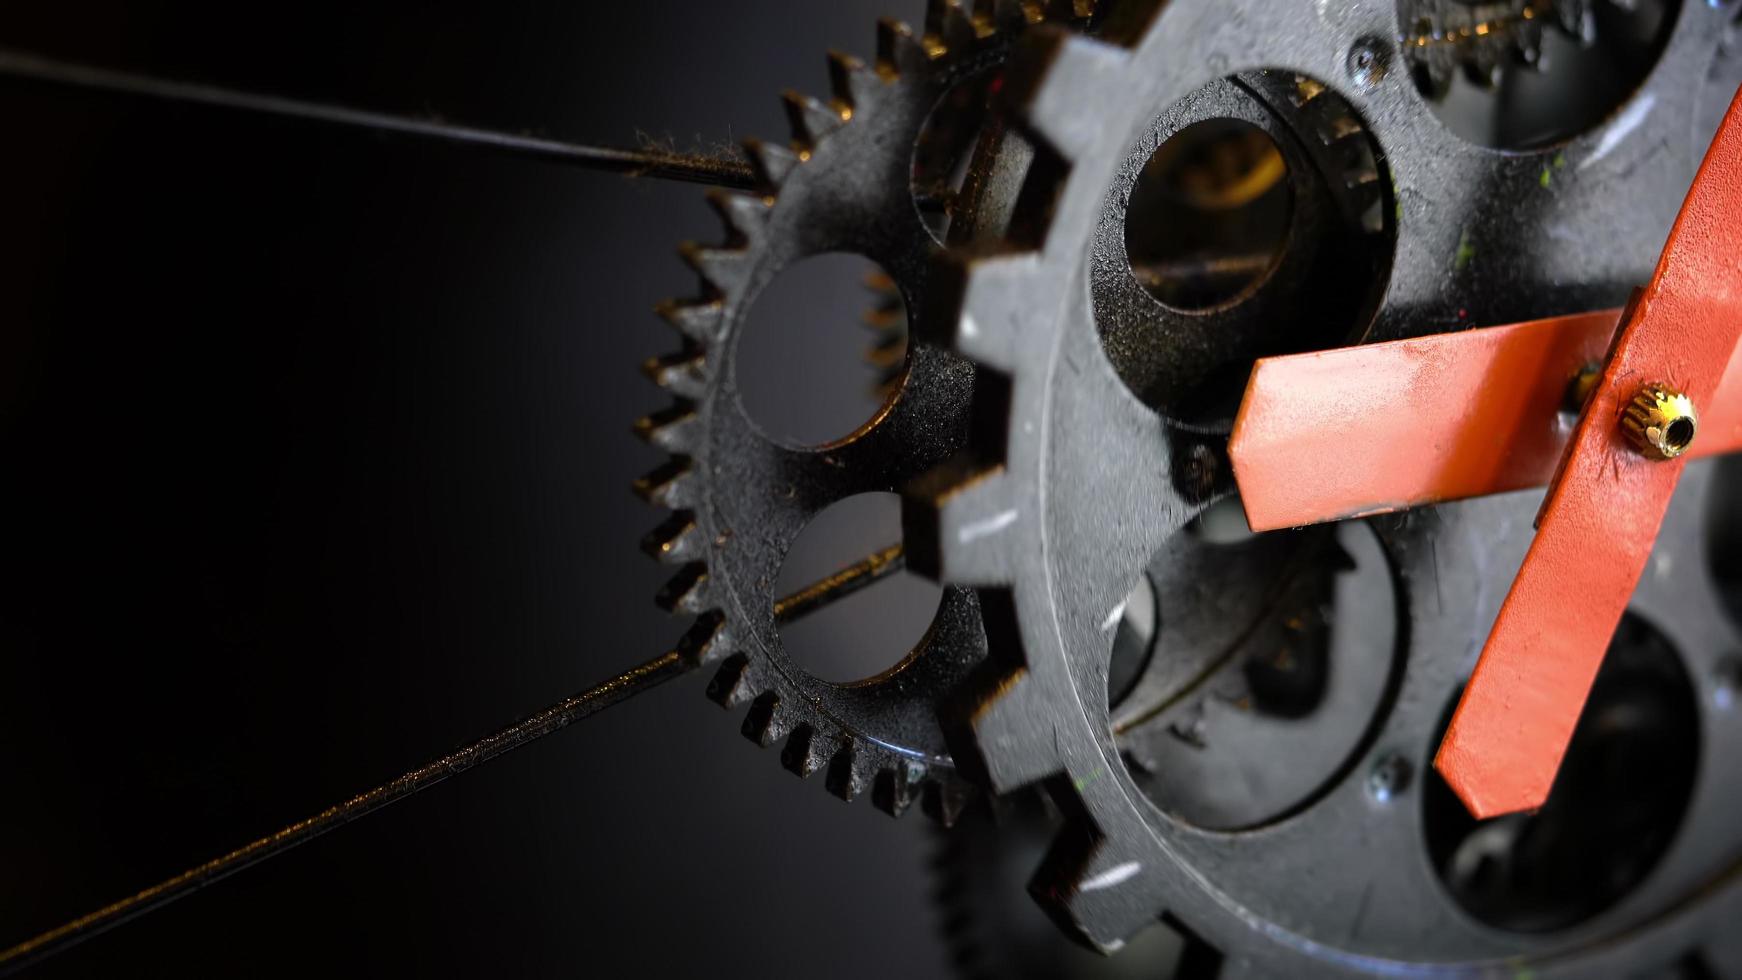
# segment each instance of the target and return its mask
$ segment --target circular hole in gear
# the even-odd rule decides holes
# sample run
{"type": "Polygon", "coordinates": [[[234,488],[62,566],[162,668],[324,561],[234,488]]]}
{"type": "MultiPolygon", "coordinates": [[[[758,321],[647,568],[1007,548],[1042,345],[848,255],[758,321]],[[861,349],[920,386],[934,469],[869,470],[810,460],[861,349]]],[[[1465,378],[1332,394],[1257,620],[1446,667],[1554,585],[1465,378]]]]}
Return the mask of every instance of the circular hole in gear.
{"type": "Polygon", "coordinates": [[[1296,812],[1338,781],[1359,756],[1374,719],[1390,705],[1397,663],[1396,607],[1391,574],[1377,539],[1364,523],[1231,538],[1191,528],[1181,532],[1155,556],[1139,587],[1154,589],[1156,609],[1153,648],[1137,678],[1120,691],[1116,676],[1132,608],[1128,599],[1115,638],[1109,700],[1115,736],[1132,778],[1150,801],[1174,818],[1210,830],[1229,831],[1261,826],[1296,812]]]}
{"type": "Polygon", "coordinates": [[[1716,468],[1713,478],[1717,486],[1710,496],[1707,549],[1712,575],[1723,603],[1735,624],[1742,628],[1742,456],[1731,455],[1707,464],[1716,468]]]}
{"type": "Polygon", "coordinates": [[[1335,347],[1358,339],[1372,319],[1388,281],[1396,230],[1394,202],[1382,151],[1348,101],[1314,78],[1266,69],[1214,81],[1163,110],[1132,143],[1109,191],[1090,258],[1090,299],[1102,349],[1121,380],[1136,398],[1176,422],[1219,429],[1232,421],[1256,358],[1335,347]]]}
{"type": "MultiPolygon", "coordinates": [[[[974,73],[948,89],[929,113],[916,139],[910,175],[910,189],[914,204],[932,237],[940,244],[951,241],[955,215],[959,214],[959,201],[975,161],[976,149],[991,138],[1000,117],[988,110],[989,99],[1002,84],[1003,71],[994,69],[974,73]]],[[[999,152],[1010,150],[1000,142],[999,152]]],[[[955,228],[959,239],[964,229],[955,228]]]]}
{"type": "Polygon", "coordinates": [[[1467,0],[1398,0],[1404,58],[1416,86],[1440,121],[1455,134],[1480,145],[1509,150],[1538,149],[1566,141],[1602,122],[1622,107],[1654,67],[1674,26],[1681,0],[1502,0],[1490,3],[1467,0]]]}
{"type": "MultiPolygon", "coordinates": [[[[1672,844],[1692,796],[1698,769],[1700,711],[1693,687],[1670,640],[1645,620],[1630,613],[1625,615],[1610,645],[1547,802],[1538,812],[1476,821],[1436,771],[1428,777],[1423,799],[1426,840],[1431,862],[1455,901],[1477,921],[1520,934],[1570,929],[1611,907],[1645,879],[1672,844]]],[[[1441,721],[1442,737],[1457,703],[1455,696],[1441,721]]]]}
{"type": "MultiPolygon", "coordinates": [[[[818,679],[839,685],[872,678],[902,663],[924,637],[940,606],[944,592],[938,584],[903,570],[879,578],[778,628],[787,657],[818,679]]],[[[900,496],[892,493],[871,493],[852,496],[825,509],[810,521],[784,558],[776,584],[776,617],[779,621],[783,603],[800,592],[902,541],[900,496]]]]}
{"type": "Polygon", "coordinates": [[[756,296],[739,337],[732,372],[740,405],[753,423],[769,437],[792,445],[817,446],[846,438],[875,417],[897,392],[905,375],[908,325],[906,306],[899,290],[878,264],[865,257],[840,252],[810,257],[783,270],[756,296]]]}
{"type": "Polygon", "coordinates": [[[1108,677],[1109,706],[1117,709],[1132,692],[1141,676],[1148,668],[1159,629],[1157,602],[1153,582],[1144,574],[1119,607],[1108,677]]]}
{"type": "Polygon", "coordinates": [[[1202,310],[1225,304],[1258,284],[1277,262],[1289,233],[1292,199],[1287,163],[1275,141],[1262,129],[1240,119],[1208,119],[1187,126],[1161,144],[1146,163],[1132,191],[1126,217],[1126,249],[1134,276],[1152,296],[1176,310],[1202,310]]]}

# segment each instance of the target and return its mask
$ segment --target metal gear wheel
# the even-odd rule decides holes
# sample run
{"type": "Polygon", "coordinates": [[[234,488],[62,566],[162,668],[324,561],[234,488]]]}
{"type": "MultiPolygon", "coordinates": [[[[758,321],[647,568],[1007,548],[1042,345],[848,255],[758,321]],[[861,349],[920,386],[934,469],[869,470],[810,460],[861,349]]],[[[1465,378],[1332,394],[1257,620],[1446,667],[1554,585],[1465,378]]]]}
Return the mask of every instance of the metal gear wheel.
{"type": "MultiPolygon", "coordinates": [[[[1006,90],[1018,121],[1038,146],[1014,248],[958,252],[945,295],[957,304],[954,347],[1009,382],[979,386],[976,401],[999,400],[1007,423],[990,441],[910,488],[905,523],[912,557],[948,584],[979,586],[992,655],[951,711],[955,757],[999,793],[1045,782],[1071,821],[1032,885],[1038,897],[1091,945],[1109,951],[1162,917],[1221,953],[1223,975],[1353,974],[1415,968],[1639,971],[1671,964],[1742,907],[1742,891],[1706,870],[1726,866],[1737,834],[1724,816],[1742,793],[1738,776],[1703,768],[1679,833],[1644,884],[1579,926],[1548,933],[1509,931],[1472,920],[1436,879],[1407,800],[1480,639],[1530,538],[1532,494],[1485,499],[1365,522],[1385,574],[1398,623],[1386,679],[1305,798],[1251,827],[1208,830],[1154,804],[1128,764],[1107,701],[1113,638],[1135,581],[1207,508],[1233,491],[1214,398],[1178,399],[1166,371],[1199,357],[1185,380],[1207,378],[1201,345],[1170,349],[1185,330],[1176,311],[1132,301],[1109,309],[1098,275],[1129,268],[1118,237],[1129,187],[1171,109],[1235,73],[1279,72],[1337,88],[1382,147],[1394,253],[1357,340],[1393,338],[1619,304],[1631,284],[1646,279],[1705,142],[1692,128],[1725,13],[1688,4],[1637,100],[1651,105],[1543,153],[1500,153],[1463,142],[1436,123],[1383,39],[1399,36],[1395,3],[1279,4],[1264,0],[1173,0],[1134,48],[1046,33],[1025,50],[1006,90]],[[1149,361],[1124,355],[1107,334],[1151,325],[1149,361]],[[1702,904],[1678,904],[1709,888],[1702,904]]],[[[1708,694],[1713,662],[1736,642],[1712,588],[1655,587],[1648,576],[1634,608],[1670,635],[1697,690],[1708,694]]],[[[1705,567],[1701,526],[1710,483],[1692,471],[1657,548],[1665,566],[1705,567]]],[[[1257,335],[1224,351],[1235,365],[1302,338],[1257,335]]],[[[1706,742],[1737,738],[1735,717],[1705,714],[1706,742]]]]}
{"type": "Polygon", "coordinates": [[[701,277],[700,296],[666,304],[660,312],[685,338],[681,350],[646,363],[645,374],[675,397],[672,405],[637,422],[636,432],[672,458],[636,484],[640,496],[673,512],[644,542],[645,551],[680,570],[657,597],[662,607],[698,618],[679,648],[689,659],[719,665],[708,695],[726,707],[751,704],[742,731],[764,747],[785,738],[782,764],[803,777],[825,768],[827,789],[849,801],[869,789],[878,808],[899,815],[916,799],[947,822],[968,797],[938,730],[934,703],[985,655],[977,601],[971,589],[948,589],[927,635],[902,663],[875,678],[849,685],[820,681],[787,656],[776,624],[774,587],[782,560],[806,523],[827,506],[857,494],[895,489],[961,448],[975,372],[972,366],[938,346],[910,345],[883,411],[852,435],[820,447],[797,447],[772,439],[757,428],[740,403],[734,369],[740,335],[757,294],[784,268],[813,255],[844,251],[878,261],[911,310],[923,309],[932,255],[940,248],[911,197],[909,182],[923,125],[935,105],[959,83],[1002,63],[1014,38],[1038,24],[1084,25],[1094,6],[1081,0],[1040,4],[993,0],[968,8],[954,0],[932,0],[923,36],[892,20],[880,24],[875,64],[831,55],[832,97],[785,96],[794,135],[790,147],[753,141],[746,145],[761,184],[756,194],[716,192],[709,199],[725,221],[726,241],[717,247],[685,246],[681,254],[701,277]]]}
{"type": "Polygon", "coordinates": [[[1540,63],[1544,29],[1558,29],[1582,41],[1593,28],[1589,0],[1506,0],[1472,3],[1467,0],[1406,0],[1400,18],[1404,33],[1399,35],[1406,58],[1425,93],[1442,98],[1459,71],[1478,85],[1490,86],[1504,64],[1536,65],[1540,63]]]}

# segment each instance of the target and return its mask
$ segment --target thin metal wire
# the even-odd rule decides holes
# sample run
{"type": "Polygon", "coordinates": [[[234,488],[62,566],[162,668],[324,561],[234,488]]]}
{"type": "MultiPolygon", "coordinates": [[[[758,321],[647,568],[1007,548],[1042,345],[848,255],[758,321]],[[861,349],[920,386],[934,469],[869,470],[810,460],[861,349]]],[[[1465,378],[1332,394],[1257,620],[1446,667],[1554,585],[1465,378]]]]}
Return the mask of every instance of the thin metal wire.
{"type": "Polygon", "coordinates": [[[674,652],[669,652],[586,691],[551,706],[518,723],[468,745],[378,787],[103,908],[0,952],[0,976],[8,976],[129,920],[163,906],[198,889],[289,850],[338,827],[414,795],[454,775],[562,729],[576,721],[689,672],[697,665],[674,652]]]}
{"type": "MultiPolygon", "coordinates": [[[[185,895],[431,787],[454,775],[560,730],[588,716],[691,671],[698,665],[674,651],[667,653],[380,786],[105,907],[0,952],[0,977],[9,976],[138,916],[151,912],[185,895]]],[[[776,620],[784,625],[798,620],[905,567],[902,544],[885,548],[775,603],[776,620]]]]}
{"type": "Polygon", "coordinates": [[[734,157],[670,152],[661,150],[600,147],[277,96],[159,78],[56,60],[0,47],[0,75],[58,85],[232,109],[495,150],[523,156],[634,176],[748,189],[755,184],[749,164],[734,157]]]}
{"type": "Polygon", "coordinates": [[[781,625],[789,624],[903,569],[905,565],[904,545],[896,544],[880,550],[862,560],[839,571],[776,602],[774,606],[775,621],[781,625]]]}

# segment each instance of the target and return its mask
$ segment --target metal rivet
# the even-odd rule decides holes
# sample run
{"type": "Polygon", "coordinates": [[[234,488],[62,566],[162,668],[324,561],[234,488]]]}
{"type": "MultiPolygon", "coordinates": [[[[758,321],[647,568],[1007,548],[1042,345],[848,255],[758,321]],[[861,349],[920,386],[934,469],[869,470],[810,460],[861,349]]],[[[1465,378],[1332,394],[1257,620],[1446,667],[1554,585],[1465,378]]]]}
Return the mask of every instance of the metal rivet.
{"type": "Polygon", "coordinates": [[[1380,758],[1375,764],[1368,778],[1368,791],[1374,800],[1381,803],[1388,803],[1406,791],[1413,778],[1413,766],[1401,753],[1391,752],[1380,758]]]}
{"type": "Polygon", "coordinates": [[[1347,57],[1346,68],[1352,80],[1361,86],[1369,86],[1379,81],[1387,72],[1389,61],[1389,49],[1380,38],[1366,37],[1359,40],[1352,46],[1347,57]]]}
{"type": "Polygon", "coordinates": [[[1638,451],[1649,459],[1670,460],[1681,456],[1692,445],[1698,429],[1697,413],[1692,402],[1685,394],[1660,382],[1653,382],[1643,386],[1624,409],[1621,419],[1622,429],[1638,451]]]}

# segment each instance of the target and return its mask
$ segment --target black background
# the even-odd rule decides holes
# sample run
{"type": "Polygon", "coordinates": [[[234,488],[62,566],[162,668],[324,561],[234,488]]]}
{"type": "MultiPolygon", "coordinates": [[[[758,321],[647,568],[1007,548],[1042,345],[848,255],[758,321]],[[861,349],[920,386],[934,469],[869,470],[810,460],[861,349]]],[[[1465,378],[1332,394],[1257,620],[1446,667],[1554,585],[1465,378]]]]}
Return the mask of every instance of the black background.
{"type": "MultiPolygon", "coordinates": [[[[664,400],[633,368],[674,341],[649,309],[694,284],[672,253],[678,240],[718,235],[698,190],[314,126],[0,81],[0,945],[10,944],[349,795],[670,646],[682,629],[649,601],[663,574],[636,546],[659,516],[627,490],[659,457],[628,434],[631,420],[664,400]]],[[[926,895],[927,830],[917,812],[898,822],[793,779],[700,695],[705,679],[692,676],[80,947],[40,975],[300,975],[377,970],[396,974],[934,976],[945,970],[926,895]]],[[[785,132],[776,94],[788,85],[819,92],[829,46],[869,56],[875,15],[920,16],[918,0],[525,3],[229,6],[119,2],[0,6],[0,45],[79,61],[584,141],[632,145],[641,132],[689,145],[785,132]]]]}

